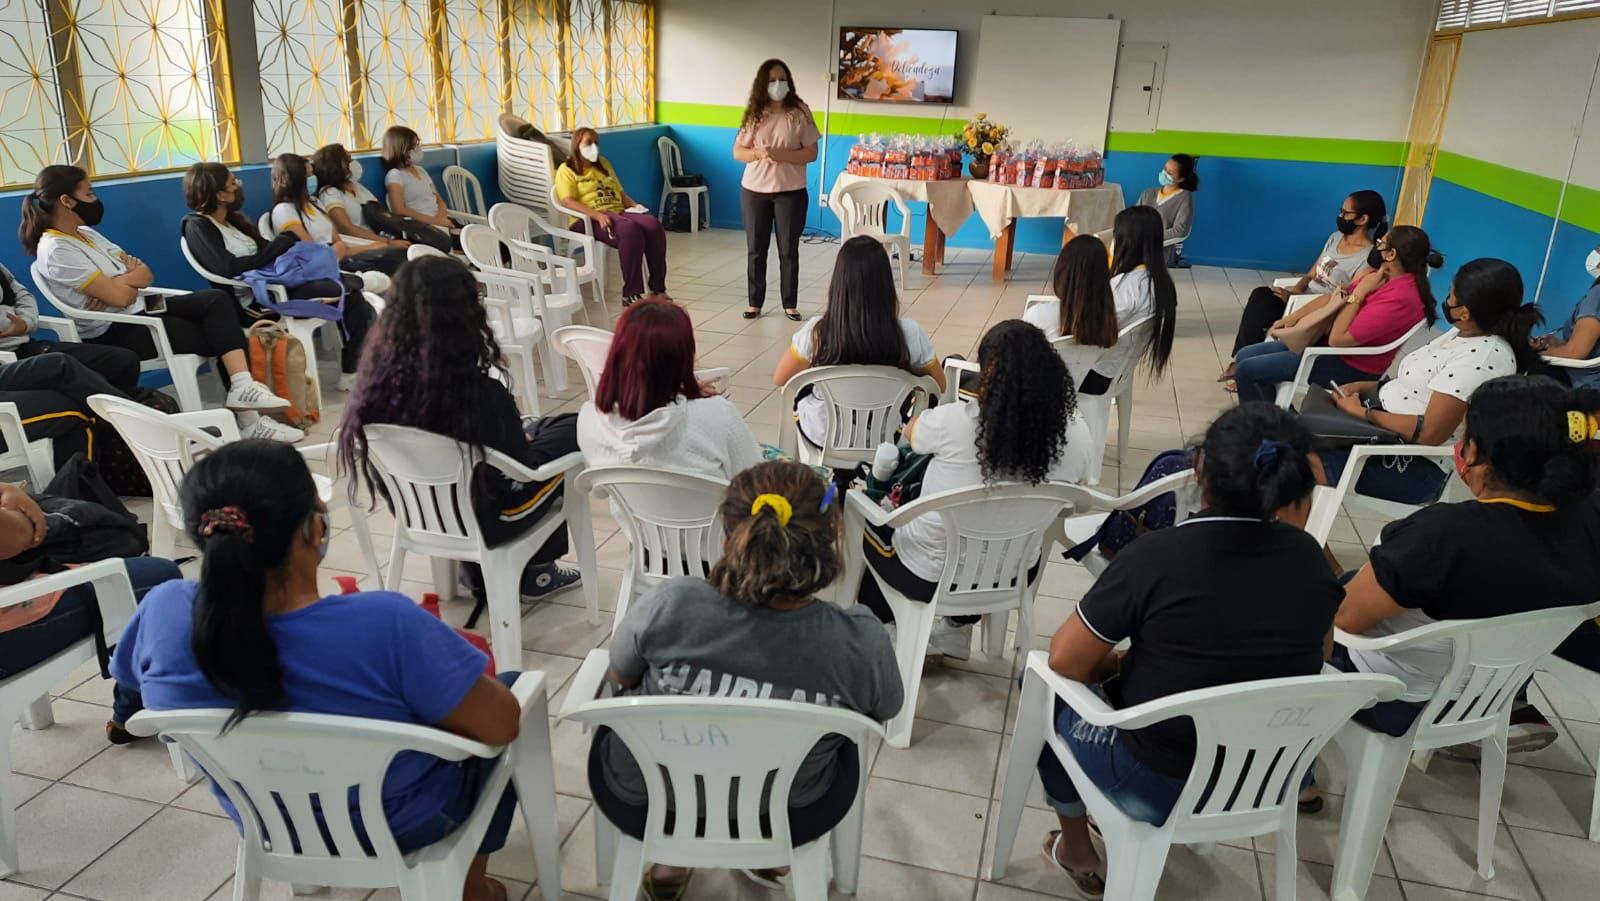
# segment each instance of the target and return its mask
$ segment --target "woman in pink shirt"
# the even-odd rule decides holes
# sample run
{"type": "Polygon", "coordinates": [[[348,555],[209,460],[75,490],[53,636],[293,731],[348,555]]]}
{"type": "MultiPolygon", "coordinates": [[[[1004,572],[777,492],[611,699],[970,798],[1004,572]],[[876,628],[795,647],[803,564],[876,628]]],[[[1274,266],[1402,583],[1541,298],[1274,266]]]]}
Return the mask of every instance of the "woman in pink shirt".
{"type": "MultiPolygon", "coordinates": [[[[1436,268],[1444,262],[1421,228],[1397,226],[1375,244],[1368,260],[1373,269],[1351,285],[1319,299],[1275,324],[1270,331],[1291,326],[1331,304],[1341,305],[1322,344],[1334,347],[1377,347],[1397,340],[1420,320],[1432,325],[1437,315],[1427,276],[1427,268],[1436,268]]],[[[1236,384],[1240,401],[1273,401],[1278,383],[1292,381],[1300,363],[1300,355],[1281,341],[1270,340],[1240,349],[1237,358],[1236,384]]],[[[1370,381],[1385,372],[1399,350],[1374,355],[1320,356],[1311,371],[1310,382],[1317,385],[1370,381]]]]}
{"type": "Polygon", "coordinates": [[[786,316],[793,321],[801,321],[797,308],[799,242],[807,214],[806,166],[817,158],[817,146],[821,137],[808,106],[796,95],[792,76],[785,62],[772,58],[762,64],[754,80],[733,150],[734,159],[746,165],[742,181],[741,208],[747,236],[747,282],[748,306],[743,318],[752,319],[759,316],[765,300],[767,259],[772,233],[776,227],[781,278],[779,291],[786,316]]]}

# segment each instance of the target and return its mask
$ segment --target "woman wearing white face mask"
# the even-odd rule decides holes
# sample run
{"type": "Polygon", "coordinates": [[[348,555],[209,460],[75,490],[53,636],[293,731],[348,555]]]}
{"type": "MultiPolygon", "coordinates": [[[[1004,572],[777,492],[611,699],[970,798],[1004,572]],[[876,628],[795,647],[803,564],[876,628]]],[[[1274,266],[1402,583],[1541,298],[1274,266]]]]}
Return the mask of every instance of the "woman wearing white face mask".
{"type": "MultiPolygon", "coordinates": [[[[1173,154],[1158,175],[1159,185],[1145,190],[1139,197],[1136,205],[1153,207],[1161,213],[1164,227],[1163,241],[1187,236],[1191,230],[1193,211],[1193,193],[1198,191],[1197,158],[1186,154],[1173,154]]],[[[1187,268],[1188,264],[1182,260],[1182,244],[1166,246],[1166,261],[1169,268],[1187,268]]]]}
{"type": "Polygon", "coordinates": [[[597,240],[617,249],[624,281],[622,305],[626,308],[645,296],[643,266],[648,261],[649,275],[649,300],[670,300],[665,291],[666,263],[666,235],[659,220],[626,194],[610,162],[601,157],[597,133],[593,128],[581,127],[572,132],[570,157],[555,170],[555,191],[561,203],[586,218],[573,224],[577,229],[592,230],[597,240]]]}
{"type": "Polygon", "coordinates": [[[389,207],[393,213],[448,231],[455,229],[457,224],[446,215],[447,205],[420,164],[422,160],[421,138],[412,130],[403,126],[392,126],[384,133],[382,160],[385,171],[384,183],[389,207]]]}
{"type": "MultiPolygon", "coordinates": [[[[1547,356],[1567,359],[1586,360],[1600,356],[1600,246],[1588,254],[1585,263],[1588,274],[1596,279],[1579,301],[1566,324],[1558,330],[1534,339],[1533,346],[1547,356]]],[[[1600,388],[1600,368],[1582,369],[1549,366],[1545,373],[1568,380],[1575,387],[1600,388]]]]}
{"type": "Polygon", "coordinates": [[[752,319],[759,316],[765,301],[767,258],[772,233],[776,228],[780,269],[780,294],[786,317],[794,321],[802,320],[797,308],[799,242],[807,214],[806,166],[817,158],[817,146],[821,136],[808,106],[795,93],[792,75],[784,61],[773,59],[763,62],[755,77],[733,150],[734,159],[747,165],[742,181],[741,205],[747,236],[747,285],[748,307],[743,318],[752,319]]]}

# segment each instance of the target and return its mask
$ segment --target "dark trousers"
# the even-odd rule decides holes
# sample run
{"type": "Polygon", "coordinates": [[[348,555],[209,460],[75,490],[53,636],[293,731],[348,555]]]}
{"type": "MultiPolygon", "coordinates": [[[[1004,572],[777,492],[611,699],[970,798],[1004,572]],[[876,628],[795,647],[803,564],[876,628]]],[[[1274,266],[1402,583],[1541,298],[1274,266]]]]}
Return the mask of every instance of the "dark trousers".
{"type": "MultiPolygon", "coordinates": [[[[366,335],[377,314],[363,292],[364,284],[359,276],[352,273],[343,276],[341,285],[331,280],[314,280],[286,290],[290,299],[314,299],[340,296],[342,287],[344,299],[344,310],[341,327],[344,343],[341,358],[341,372],[354,374],[358,369],[361,351],[366,335]]],[[[305,348],[309,357],[313,349],[305,348]]]]}
{"type": "MultiPolygon", "coordinates": [[[[206,358],[214,358],[235,350],[243,350],[247,343],[241,328],[237,302],[230,294],[213,289],[165,298],[165,311],[157,316],[163,321],[173,352],[181,354],[196,354],[206,358]]],[[[135,352],[141,360],[156,358],[157,350],[151,331],[146,327],[125,323],[114,323],[98,337],[87,339],[88,343],[125,348],[135,352]]]]}
{"type": "Polygon", "coordinates": [[[767,262],[772,232],[776,230],[780,268],[780,296],[784,309],[797,308],[799,243],[805,225],[809,195],[806,189],[774,193],[755,192],[745,189],[741,195],[741,206],[747,238],[747,287],[748,305],[759,309],[765,305],[767,262]]]}
{"type": "Polygon", "coordinates": [[[46,353],[0,366],[0,400],[15,403],[23,422],[24,433],[29,440],[52,439],[55,464],[60,467],[75,453],[89,451],[91,415],[87,402],[89,396],[102,393],[122,397],[127,396],[100,375],[71,356],[59,353],[46,353]]]}
{"type": "MultiPolygon", "coordinates": [[[[656,217],[647,213],[607,213],[611,220],[611,229],[594,228],[595,239],[618,250],[620,269],[624,280],[622,291],[624,297],[637,298],[645,293],[644,267],[648,265],[649,292],[659,294],[665,293],[666,263],[666,236],[664,228],[656,217]]],[[[587,230],[590,220],[582,220],[576,227],[581,230],[587,230]]]]}
{"type": "MultiPolygon", "coordinates": [[[[92,634],[93,624],[100,619],[88,608],[97,603],[92,587],[84,585],[67,590],[45,617],[26,626],[7,632],[0,632],[0,679],[7,678],[39,664],[92,634]]],[[[166,581],[183,578],[178,567],[166,559],[150,557],[137,557],[124,560],[136,599],[141,599],[151,588],[166,581]]],[[[112,720],[120,724],[143,708],[139,691],[114,684],[112,720]]]]}
{"type": "Polygon", "coordinates": [[[1554,650],[1556,656],[1595,672],[1600,672],[1600,625],[1593,620],[1586,620],[1566,639],[1554,650]]]}
{"type": "Polygon", "coordinates": [[[1264,341],[1268,330],[1273,323],[1284,316],[1286,305],[1285,301],[1277,297],[1268,286],[1262,286],[1254,289],[1248,297],[1236,335],[1232,353],[1235,357],[1243,347],[1264,341]]]}
{"type": "Polygon", "coordinates": [[[103,378],[122,394],[130,395],[137,390],[140,370],[140,360],[137,354],[124,348],[71,342],[60,342],[44,340],[31,340],[15,349],[18,360],[31,358],[46,353],[58,353],[76,360],[103,378]]]}
{"type": "Polygon", "coordinates": [[[364,251],[345,257],[340,263],[340,268],[347,272],[357,272],[376,271],[392,277],[407,260],[407,252],[404,248],[384,247],[364,251]]]}

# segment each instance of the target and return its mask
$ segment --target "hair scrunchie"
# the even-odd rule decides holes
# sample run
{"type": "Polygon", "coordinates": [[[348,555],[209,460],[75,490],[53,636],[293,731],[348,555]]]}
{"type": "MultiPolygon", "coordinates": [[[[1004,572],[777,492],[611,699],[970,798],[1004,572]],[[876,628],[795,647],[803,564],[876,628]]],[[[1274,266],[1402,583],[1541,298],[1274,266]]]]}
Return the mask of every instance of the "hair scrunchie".
{"type": "Polygon", "coordinates": [[[788,499],[781,495],[772,493],[764,493],[757,496],[752,503],[750,512],[752,516],[758,515],[763,509],[772,509],[780,527],[786,527],[792,518],[793,512],[792,506],[788,499]]]}
{"type": "Polygon", "coordinates": [[[1600,417],[1581,411],[1573,410],[1566,413],[1568,428],[1568,438],[1572,443],[1579,444],[1595,439],[1600,432],[1600,417]]]}
{"type": "Polygon", "coordinates": [[[199,535],[205,539],[220,534],[236,534],[248,543],[253,540],[253,528],[241,507],[230,505],[206,511],[199,518],[199,535]]]}
{"type": "Polygon", "coordinates": [[[1254,467],[1260,475],[1269,475],[1276,470],[1284,453],[1293,449],[1288,442],[1275,439],[1263,439],[1259,445],[1253,457],[1254,467]]]}

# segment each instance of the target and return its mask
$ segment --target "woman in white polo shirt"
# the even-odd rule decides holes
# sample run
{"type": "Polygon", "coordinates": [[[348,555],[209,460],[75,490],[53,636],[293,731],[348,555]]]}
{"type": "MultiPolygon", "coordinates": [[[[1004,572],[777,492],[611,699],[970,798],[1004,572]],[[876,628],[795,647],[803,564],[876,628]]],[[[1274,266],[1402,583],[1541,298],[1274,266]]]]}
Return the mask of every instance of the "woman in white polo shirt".
{"type": "Polygon", "coordinates": [[[752,319],[760,315],[765,300],[767,261],[772,232],[776,229],[780,267],[780,297],[786,316],[794,322],[802,319],[797,310],[799,244],[807,214],[806,166],[817,158],[817,146],[821,137],[808,106],[795,94],[793,74],[782,60],[770,59],[762,63],[754,79],[732,152],[736,161],[746,164],[742,181],[741,206],[747,237],[747,308],[743,318],[752,319]]]}
{"type": "Polygon", "coordinates": [[[339,260],[340,268],[346,272],[383,274],[385,279],[367,279],[368,290],[380,292],[388,289],[388,279],[406,262],[407,254],[404,248],[386,243],[376,248],[353,244],[342,239],[332,218],[313,201],[309,187],[310,164],[298,154],[281,154],[272,162],[273,207],[270,214],[270,222],[273,233],[291,231],[303,240],[332,246],[339,260]]]}

